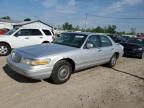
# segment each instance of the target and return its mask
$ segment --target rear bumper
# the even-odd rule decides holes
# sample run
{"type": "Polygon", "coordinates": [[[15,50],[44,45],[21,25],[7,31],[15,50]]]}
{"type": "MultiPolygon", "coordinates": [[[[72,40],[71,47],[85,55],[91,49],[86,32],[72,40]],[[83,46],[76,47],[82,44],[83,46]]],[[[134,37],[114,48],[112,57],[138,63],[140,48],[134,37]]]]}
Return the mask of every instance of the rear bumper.
{"type": "Polygon", "coordinates": [[[35,68],[31,66],[25,66],[24,64],[16,63],[13,62],[10,57],[8,57],[7,62],[8,66],[17,73],[22,75],[26,77],[28,77],[32,79],[42,80],[43,79],[49,78],[52,72],[52,68],[50,67],[35,68]]]}

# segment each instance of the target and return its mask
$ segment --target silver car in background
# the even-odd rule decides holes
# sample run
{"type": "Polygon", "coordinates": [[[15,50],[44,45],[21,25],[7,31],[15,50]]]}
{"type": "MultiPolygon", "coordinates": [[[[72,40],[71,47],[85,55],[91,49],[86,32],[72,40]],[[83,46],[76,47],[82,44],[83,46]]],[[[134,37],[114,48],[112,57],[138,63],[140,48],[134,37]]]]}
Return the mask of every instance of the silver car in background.
{"type": "Polygon", "coordinates": [[[111,38],[102,34],[90,33],[86,33],[80,32],[82,33],[62,33],[57,39],[52,42],[54,43],[37,45],[26,47],[25,47],[13,50],[11,54],[9,56],[7,60],[8,66],[16,72],[27,77],[34,79],[40,79],[40,80],[49,78],[54,82],[52,83],[60,84],[66,82],[70,77],[73,72],[76,71],[86,68],[98,65],[107,64],[107,66],[112,67],[116,65],[117,59],[123,55],[123,47],[119,44],[113,42],[111,38]]]}

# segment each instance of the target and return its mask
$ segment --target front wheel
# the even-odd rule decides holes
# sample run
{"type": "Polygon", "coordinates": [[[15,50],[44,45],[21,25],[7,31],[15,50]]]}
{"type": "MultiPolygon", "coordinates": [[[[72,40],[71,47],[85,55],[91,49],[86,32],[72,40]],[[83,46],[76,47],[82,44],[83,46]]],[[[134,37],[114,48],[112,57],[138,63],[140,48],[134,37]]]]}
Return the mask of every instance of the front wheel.
{"type": "Polygon", "coordinates": [[[62,61],[57,62],[55,66],[54,65],[54,70],[53,68],[52,74],[50,78],[51,79],[53,83],[57,84],[61,84],[64,83],[69,80],[70,77],[72,72],[72,67],[70,63],[69,62],[65,60],[60,60],[62,61]]]}
{"type": "Polygon", "coordinates": [[[7,56],[11,51],[11,49],[8,45],[4,43],[0,43],[0,56],[7,56]]]}
{"type": "Polygon", "coordinates": [[[144,59],[144,53],[143,51],[140,57],[138,58],[143,59],[144,59]]]}
{"type": "Polygon", "coordinates": [[[113,67],[116,65],[117,61],[117,59],[118,59],[116,54],[114,54],[111,58],[108,64],[108,67],[112,68],[113,67]]]}

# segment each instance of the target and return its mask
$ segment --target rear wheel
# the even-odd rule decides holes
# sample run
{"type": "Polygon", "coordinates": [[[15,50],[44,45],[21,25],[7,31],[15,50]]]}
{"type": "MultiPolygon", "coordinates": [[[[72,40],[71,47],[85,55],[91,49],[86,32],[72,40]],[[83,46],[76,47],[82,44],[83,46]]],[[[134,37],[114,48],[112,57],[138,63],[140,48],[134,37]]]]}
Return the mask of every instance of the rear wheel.
{"type": "Polygon", "coordinates": [[[144,53],[143,51],[140,57],[138,58],[143,59],[144,59],[144,53]]]}
{"type": "Polygon", "coordinates": [[[7,56],[11,51],[11,49],[8,45],[4,43],[0,43],[0,56],[7,56]]]}
{"type": "Polygon", "coordinates": [[[72,72],[72,68],[71,64],[67,61],[66,60],[62,60],[58,62],[57,62],[55,66],[54,67],[54,68],[52,72],[51,78],[49,79],[51,79],[53,83],[57,84],[61,84],[64,83],[69,80],[70,77],[72,72]]]}
{"type": "Polygon", "coordinates": [[[114,54],[111,58],[111,59],[108,64],[108,67],[112,68],[113,67],[116,65],[117,61],[118,58],[116,54],[114,54]]]}

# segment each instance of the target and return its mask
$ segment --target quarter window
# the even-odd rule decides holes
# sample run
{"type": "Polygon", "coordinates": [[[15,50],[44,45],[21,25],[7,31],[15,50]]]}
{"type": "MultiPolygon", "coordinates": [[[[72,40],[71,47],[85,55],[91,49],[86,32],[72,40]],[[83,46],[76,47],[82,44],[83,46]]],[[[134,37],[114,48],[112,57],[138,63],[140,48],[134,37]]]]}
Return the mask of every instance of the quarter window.
{"type": "Polygon", "coordinates": [[[52,35],[50,31],[48,30],[44,30],[42,31],[46,34],[44,35],[49,35],[47,36],[52,35]]]}
{"type": "Polygon", "coordinates": [[[111,39],[109,39],[105,36],[100,36],[101,42],[101,47],[107,47],[112,46],[112,42],[109,40],[111,39]]]}

